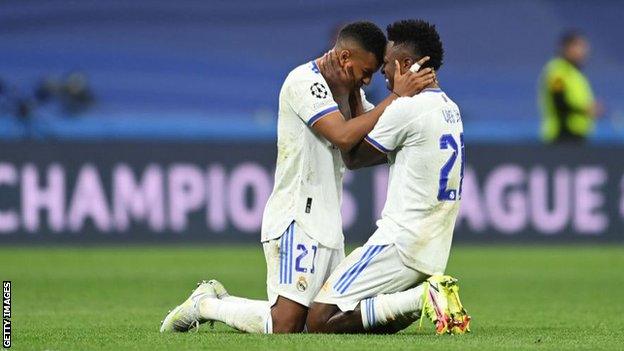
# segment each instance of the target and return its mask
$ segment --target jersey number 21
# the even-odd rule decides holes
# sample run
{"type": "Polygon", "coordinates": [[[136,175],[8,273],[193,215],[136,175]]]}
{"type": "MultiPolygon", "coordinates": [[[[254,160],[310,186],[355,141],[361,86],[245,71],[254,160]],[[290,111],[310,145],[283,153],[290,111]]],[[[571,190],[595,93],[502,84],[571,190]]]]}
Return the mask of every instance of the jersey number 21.
{"type": "Polygon", "coordinates": [[[465,163],[465,150],[463,134],[462,132],[460,135],[460,145],[458,148],[458,144],[452,134],[445,134],[440,137],[440,149],[445,150],[451,148],[453,152],[450,157],[440,170],[440,174],[438,196],[438,201],[455,201],[461,199],[462,187],[465,163]],[[458,152],[460,155],[460,180],[458,189],[448,189],[448,182],[449,174],[453,168],[457,160],[458,152]]]}

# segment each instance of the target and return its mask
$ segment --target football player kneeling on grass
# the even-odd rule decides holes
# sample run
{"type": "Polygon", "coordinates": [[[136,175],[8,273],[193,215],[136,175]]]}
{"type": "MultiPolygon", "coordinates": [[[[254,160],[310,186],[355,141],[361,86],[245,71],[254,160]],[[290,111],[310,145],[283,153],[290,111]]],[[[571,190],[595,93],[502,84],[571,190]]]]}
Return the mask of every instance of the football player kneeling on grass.
{"type": "MultiPolygon", "coordinates": [[[[449,255],[454,227],[460,204],[465,157],[462,121],[458,107],[439,86],[436,80],[415,97],[400,97],[387,107],[372,131],[347,154],[346,163],[352,169],[385,162],[391,164],[387,198],[377,229],[364,246],[357,248],[333,271],[310,307],[307,319],[307,331],[318,333],[393,333],[405,328],[415,321],[427,317],[434,323],[437,333],[462,334],[469,330],[470,318],[459,300],[457,280],[443,274],[449,255]]],[[[388,27],[388,44],[382,69],[388,81],[388,88],[393,92],[396,85],[393,72],[399,67],[403,73],[424,56],[431,57],[423,66],[438,70],[442,64],[443,47],[435,27],[424,21],[408,20],[394,23],[388,27]]]]}
{"type": "Polygon", "coordinates": [[[342,180],[345,167],[341,156],[359,142],[371,131],[386,107],[400,96],[413,96],[435,80],[430,68],[417,73],[407,71],[394,73],[394,91],[376,107],[366,101],[361,85],[370,83],[373,73],[381,67],[386,43],[384,32],[371,22],[354,22],[342,28],[332,52],[296,68],[287,76],[280,92],[278,122],[278,149],[275,184],[264,213],[262,227],[262,240],[267,266],[267,301],[253,300],[229,295],[218,281],[201,282],[191,296],[167,315],[161,326],[161,331],[186,331],[208,321],[220,321],[242,331],[254,333],[290,333],[304,331],[309,306],[333,270],[344,258],[344,242],[340,212],[342,180]]]}

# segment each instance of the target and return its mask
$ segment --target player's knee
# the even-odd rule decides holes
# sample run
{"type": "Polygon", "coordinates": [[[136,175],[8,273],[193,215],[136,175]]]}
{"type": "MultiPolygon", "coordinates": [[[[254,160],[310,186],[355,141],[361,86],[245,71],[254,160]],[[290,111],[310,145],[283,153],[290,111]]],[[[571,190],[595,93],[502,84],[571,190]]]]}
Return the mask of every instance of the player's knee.
{"type": "Polygon", "coordinates": [[[310,312],[307,317],[306,323],[307,331],[310,333],[321,333],[325,331],[324,328],[325,322],[318,313],[314,313],[310,312]]]}
{"type": "Polygon", "coordinates": [[[304,329],[306,316],[288,315],[281,314],[272,316],[273,328],[273,333],[277,334],[284,333],[301,333],[304,329]]]}
{"type": "Polygon", "coordinates": [[[276,304],[272,307],[271,312],[272,319],[273,333],[298,333],[303,331],[305,326],[307,311],[306,307],[295,302],[284,298],[280,296],[276,304]]]}
{"type": "Polygon", "coordinates": [[[313,303],[308,312],[306,322],[307,331],[310,333],[321,333],[328,332],[327,328],[329,320],[335,311],[335,307],[330,305],[315,303],[313,303]]]}

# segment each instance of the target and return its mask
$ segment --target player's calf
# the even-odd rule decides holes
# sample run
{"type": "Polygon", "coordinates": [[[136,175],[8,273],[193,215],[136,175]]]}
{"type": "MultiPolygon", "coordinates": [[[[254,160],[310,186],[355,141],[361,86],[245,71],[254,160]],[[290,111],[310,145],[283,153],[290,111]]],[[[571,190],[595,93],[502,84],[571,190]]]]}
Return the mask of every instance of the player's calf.
{"type": "Polygon", "coordinates": [[[271,308],[272,326],[272,333],[298,333],[304,330],[308,310],[307,307],[286,298],[279,296],[275,305],[271,308]]]}
{"type": "Polygon", "coordinates": [[[337,315],[337,313],[341,312],[337,306],[335,305],[320,303],[315,302],[311,305],[307,315],[306,324],[307,331],[311,333],[339,333],[335,329],[330,322],[331,318],[337,315]]]}
{"type": "Polygon", "coordinates": [[[366,324],[362,320],[369,317],[363,313],[360,306],[356,307],[353,311],[342,311],[335,305],[319,303],[314,303],[309,310],[307,321],[307,330],[311,333],[361,333],[384,334],[394,334],[406,328],[418,319],[411,316],[399,316],[390,320],[384,320],[383,322],[374,324],[366,324]]]}

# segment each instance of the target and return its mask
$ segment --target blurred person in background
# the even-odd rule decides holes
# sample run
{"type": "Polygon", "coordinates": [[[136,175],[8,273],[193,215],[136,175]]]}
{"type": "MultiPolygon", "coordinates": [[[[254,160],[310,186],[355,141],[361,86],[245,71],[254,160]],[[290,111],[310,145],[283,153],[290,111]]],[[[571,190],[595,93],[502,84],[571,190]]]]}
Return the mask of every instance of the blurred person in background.
{"type": "Polygon", "coordinates": [[[567,31],[561,36],[558,56],[548,62],[542,72],[539,85],[539,99],[542,116],[541,132],[543,141],[549,143],[583,143],[593,130],[595,119],[601,112],[601,108],[594,98],[593,92],[587,77],[583,74],[582,69],[588,57],[590,47],[586,38],[579,31],[567,31]]]}

